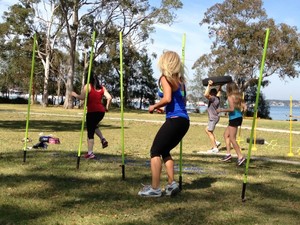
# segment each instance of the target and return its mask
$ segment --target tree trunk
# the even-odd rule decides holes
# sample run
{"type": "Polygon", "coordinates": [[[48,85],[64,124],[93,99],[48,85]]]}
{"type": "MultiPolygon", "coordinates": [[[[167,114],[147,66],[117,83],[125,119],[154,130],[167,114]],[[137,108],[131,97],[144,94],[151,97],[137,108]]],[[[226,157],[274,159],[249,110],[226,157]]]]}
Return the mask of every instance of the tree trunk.
{"type": "Polygon", "coordinates": [[[78,17],[79,5],[79,0],[74,0],[73,13],[73,25],[67,24],[68,35],[70,42],[70,60],[68,73],[66,85],[66,90],[64,106],[65,109],[72,109],[73,107],[73,99],[71,95],[71,94],[73,90],[73,85],[75,70],[75,63],[76,59],[75,55],[76,51],[76,46],[78,29],[79,21],[78,17]]]}
{"type": "Polygon", "coordinates": [[[73,107],[73,99],[71,95],[71,94],[73,90],[74,71],[74,63],[71,62],[75,59],[71,59],[70,61],[71,61],[69,66],[69,70],[67,78],[66,89],[65,99],[64,104],[64,108],[67,109],[72,109],[73,107]]]}
{"type": "MultiPolygon", "coordinates": [[[[87,80],[87,76],[84,75],[88,74],[89,63],[88,58],[88,52],[87,50],[89,49],[85,48],[84,57],[84,69],[82,75],[82,84],[81,89],[82,91],[85,85],[86,82],[87,84],[86,78],[87,80]]],[[[80,100],[80,103],[78,107],[81,108],[83,105],[84,107],[84,100],[80,100]]]]}
{"type": "Polygon", "coordinates": [[[48,105],[48,85],[49,81],[50,65],[50,54],[48,53],[46,57],[45,68],[45,72],[44,83],[43,90],[42,105],[43,107],[47,107],[48,105]]]}

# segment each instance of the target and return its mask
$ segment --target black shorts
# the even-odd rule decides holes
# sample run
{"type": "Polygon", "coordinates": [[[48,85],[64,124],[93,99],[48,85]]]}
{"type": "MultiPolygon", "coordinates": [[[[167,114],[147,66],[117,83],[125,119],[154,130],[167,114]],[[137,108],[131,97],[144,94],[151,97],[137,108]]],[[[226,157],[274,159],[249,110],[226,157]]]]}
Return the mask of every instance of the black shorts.
{"type": "Polygon", "coordinates": [[[104,112],[87,112],[86,115],[86,119],[87,133],[88,139],[94,139],[94,137],[95,129],[98,128],[98,124],[103,118],[105,114],[104,112]]]}
{"type": "Polygon", "coordinates": [[[170,156],[170,152],[173,148],[177,146],[187,132],[189,128],[190,122],[188,119],[180,117],[175,117],[177,118],[170,118],[166,119],[165,123],[163,124],[156,135],[151,148],[150,153],[151,157],[161,156],[163,159],[169,156],[170,156]]]}
{"type": "Polygon", "coordinates": [[[238,117],[240,118],[234,118],[236,119],[229,120],[229,126],[236,127],[241,126],[242,125],[243,117],[238,117]]]}

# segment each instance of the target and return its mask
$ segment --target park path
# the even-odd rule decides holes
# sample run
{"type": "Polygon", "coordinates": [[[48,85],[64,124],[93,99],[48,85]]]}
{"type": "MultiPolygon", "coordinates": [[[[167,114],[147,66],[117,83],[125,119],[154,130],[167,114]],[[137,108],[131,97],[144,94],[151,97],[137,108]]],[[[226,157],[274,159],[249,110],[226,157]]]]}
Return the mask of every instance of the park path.
{"type": "MultiPolygon", "coordinates": [[[[290,133],[290,130],[275,129],[267,128],[263,128],[257,127],[256,130],[271,132],[288,133],[290,133]]],[[[144,122],[159,123],[163,123],[164,121],[157,120],[153,120],[135,119],[126,119],[126,118],[123,120],[128,121],[139,121],[144,122]]],[[[189,124],[194,125],[200,125],[207,126],[207,123],[199,122],[192,122],[189,124]]],[[[243,129],[251,130],[253,128],[246,126],[242,126],[242,130],[243,129]]],[[[107,119],[116,120],[120,120],[120,118],[106,117],[107,119]]],[[[217,127],[227,127],[227,125],[217,124],[217,127]]],[[[293,134],[300,134],[300,131],[292,131],[293,134]]]]}
{"type": "MultiPolygon", "coordinates": [[[[265,128],[257,127],[256,130],[271,132],[285,133],[300,134],[300,131],[294,131],[279,129],[265,128]]],[[[78,113],[78,115],[63,114],[47,113],[40,113],[32,112],[29,114],[36,115],[56,116],[67,117],[77,117],[81,118],[83,113],[78,113]]],[[[164,120],[150,120],[142,119],[128,118],[124,118],[124,121],[132,121],[143,122],[156,123],[160,123],[160,124],[164,122],[164,120]]],[[[192,122],[191,120],[191,125],[196,125],[207,126],[207,123],[201,122],[192,122]]],[[[120,118],[107,116],[104,118],[112,120],[116,120],[120,121],[122,119],[120,118]]],[[[242,125],[242,129],[251,130],[252,128],[253,127],[243,126],[242,125]]],[[[227,125],[217,124],[217,127],[227,127],[227,125]]],[[[15,113],[27,114],[27,112],[17,112],[15,113]]]]}

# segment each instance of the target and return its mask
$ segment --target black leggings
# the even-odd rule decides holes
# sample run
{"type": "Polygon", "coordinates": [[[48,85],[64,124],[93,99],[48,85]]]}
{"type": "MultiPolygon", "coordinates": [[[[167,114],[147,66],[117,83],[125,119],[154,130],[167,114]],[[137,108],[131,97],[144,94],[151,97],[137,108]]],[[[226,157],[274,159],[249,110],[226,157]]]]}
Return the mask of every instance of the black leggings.
{"type": "Polygon", "coordinates": [[[164,159],[170,156],[170,152],[173,148],[177,146],[189,129],[190,121],[184,118],[180,117],[176,117],[174,118],[168,118],[159,130],[154,139],[150,152],[151,158],[153,157],[160,156],[164,159]]]}
{"type": "Polygon", "coordinates": [[[87,132],[88,139],[94,139],[95,129],[99,127],[98,126],[99,123],[103,118],[105,114],[104,112],[87,112],[86,116],[86,120],[87,132]]]}

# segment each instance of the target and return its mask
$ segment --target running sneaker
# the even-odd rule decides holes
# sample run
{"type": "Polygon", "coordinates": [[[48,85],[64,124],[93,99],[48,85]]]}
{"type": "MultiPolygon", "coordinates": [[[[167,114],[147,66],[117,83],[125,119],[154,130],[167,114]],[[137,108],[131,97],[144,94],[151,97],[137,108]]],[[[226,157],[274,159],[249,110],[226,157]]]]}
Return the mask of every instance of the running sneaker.
{"type": "Polygon", "coordinates": [[[84,156],[84,158],[88,159],[92,159],[96,157],[95,156],[92,152],[91,154],[86,153],[84,156]]]}
{"type": "Polygon", "coordinates": [[[165,195],[168,196],[173,196],[177,195],[180,191],[178,184],[174,181],[170,184],[166,185],[165,190],[165,195]]]}
{"type": "Polygon", "coordinates": [[[108,143],[106,139],[104,138],[101,140],[102,146],[103,149],[107,147],[108,145],[108,143]]]}
{"type": "Polygon", "coordinates": [[[161,197],[162,193],[161,189],[160,188],[156,189],[153,189],[151,185],[145,185],[142,189],[142,190],[138,192],[138,195],[144,197],[161,197]]]}
{"type": "Polygon", "coordinates": [[[221,146],[221,142],[217,141],[215,142],[218,149],[219,146],[221,146]]]}
{"type": "Polygon", "coordinates": [[[245,161],[246,160],[243,156],[242,158],[237,160],[237,166],[241,166],[245,161]]]}
{"type": "Polygon", "coordinates": [[[209,153],[218,153],[219,152],[218,148],[213,148],[207,151],[209,153]]]}
{"type": "Polygon", "coordinates": [[[226,162],[231,160],[232,158],[231,154],[227,154],[222,158],[221,157],[220,161],[226,162]]]}

